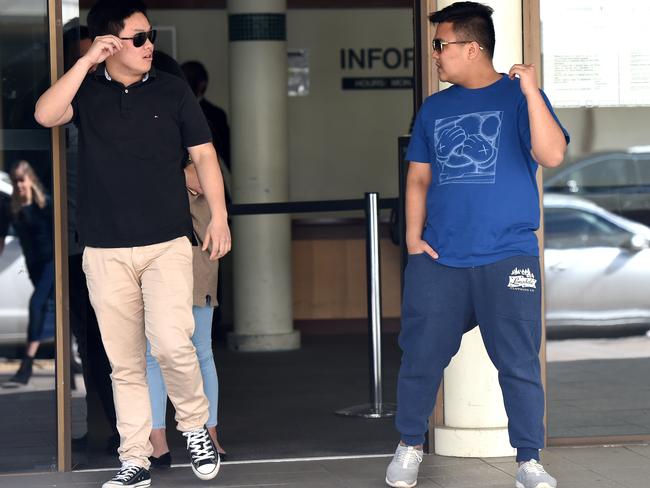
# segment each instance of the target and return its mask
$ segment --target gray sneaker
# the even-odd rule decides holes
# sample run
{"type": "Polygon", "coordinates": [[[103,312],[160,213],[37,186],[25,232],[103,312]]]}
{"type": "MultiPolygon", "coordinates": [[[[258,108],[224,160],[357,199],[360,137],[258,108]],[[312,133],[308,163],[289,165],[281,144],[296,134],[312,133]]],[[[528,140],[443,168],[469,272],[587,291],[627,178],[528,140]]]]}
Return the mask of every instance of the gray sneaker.
{"type": "Polygon", "coordinates": [[[557,481],[545,471],[544,467],[537,460],[530,460],[520,465],[516,477],[515,488],[557,488],[557,481]]]}
{"type": "Polygon", "coordinates": [[[419,466],[423,458],[423,451],[412,446],[404,446],[400,444],[397,448],[394,456],[387,469],[386,478],[386,482],[389,486],[397,488],[411,488],[416,486],[418,474],[419,466]]]}

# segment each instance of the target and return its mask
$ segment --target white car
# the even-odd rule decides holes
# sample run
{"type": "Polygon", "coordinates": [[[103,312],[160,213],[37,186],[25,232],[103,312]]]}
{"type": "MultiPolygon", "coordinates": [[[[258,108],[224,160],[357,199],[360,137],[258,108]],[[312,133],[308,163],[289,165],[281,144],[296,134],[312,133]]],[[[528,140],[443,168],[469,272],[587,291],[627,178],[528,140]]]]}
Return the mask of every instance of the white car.
{"type": "Polygon", "coordinates": [[[621,333],[650,329],[650,228],[614,214],[591,202],[577,197],[547,193],[544,197],[545,243],[544,262],[545,269],[546,321],[549,331],[563,327],[585,332],[590,335],[596,332],[595,328],[621,333]]]}
{"type": "MultiPolygon", "coordinates": [[[[4,250],[0,257],[0,344],[20,344],[25,342],[27,333],[28,314],[29,300],[33,291],[33,286],[29,278],[26,265],[18,239],[10,230],[10,235],[6,236],[4,250]]],[[[0,191],[6,196],[10,196],[12,192],[12,186],[7,173],[0,172],[0,191]]]]}

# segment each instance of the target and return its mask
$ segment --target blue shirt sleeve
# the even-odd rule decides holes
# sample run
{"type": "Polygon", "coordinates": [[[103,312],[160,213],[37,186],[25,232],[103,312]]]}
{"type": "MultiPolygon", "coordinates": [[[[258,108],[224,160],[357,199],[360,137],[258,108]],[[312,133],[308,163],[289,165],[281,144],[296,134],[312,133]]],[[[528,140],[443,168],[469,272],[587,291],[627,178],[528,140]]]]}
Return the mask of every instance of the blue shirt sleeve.
{"type": "MultiPolygon", "coordinates": [[[[523,95],[518,110],[518,123],[519,135],[522,146],[529,152],[532,148],[530,127],[529,122],[527,99],[523,95]]],[[[552,107],[551,103],[544,92],[540,88],[540,92],[546,105],[554,119],[561,129],[563,131],[567,144],[570,142],[570,136],[566,129],[562,125],[552,107]]]]}
{"type": "Polygon", "coordinates": [[[425,128],[423,120],[423,110],[420,109],[416,117],[405,159],[409,161],[420,162],[432,162],[432,158],[430,156],[429,145],[427,140],[425,128]]]}

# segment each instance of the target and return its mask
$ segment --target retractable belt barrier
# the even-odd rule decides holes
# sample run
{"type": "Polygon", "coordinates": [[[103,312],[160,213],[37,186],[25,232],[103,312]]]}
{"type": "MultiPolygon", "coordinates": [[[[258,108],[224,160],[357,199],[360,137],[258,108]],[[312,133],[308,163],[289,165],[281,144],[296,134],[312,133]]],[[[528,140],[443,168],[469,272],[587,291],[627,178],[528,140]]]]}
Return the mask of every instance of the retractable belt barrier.
{"type": "Polygon", "coordinates": [[[338,415],[368,418],[382,418],[394,416],[396,409],[395,404],[383,403],[381,343],[381,291],[379,237],[379,210],[388,208],[396,210],[398,206],[398,198],[379,200],[379,193],[365,193],[365,199],[355,199],[328,201],[312,201],[277,203],[235,204],[229,206],[228,211],[230,216],[270,214],[332,212],[340,211],[365,210],[366,220],[366,241],[367,287],[369,340],[370,378],[370,403],[349,407],[335,411],[338,415]]]}
{"type": "MultiPolygon", "coordinates": [[[[295,202],[269,203],[235,204],[231,204],[228,208],[229,216],[271,214],[308,213],[329,212],[362,210],[366,209],[366,199],[345,199],[343,200],[309,201],[295,202]]],[[[398,204],[397,198],[379,200],[379,209],[396,209],[398,204]]]]}

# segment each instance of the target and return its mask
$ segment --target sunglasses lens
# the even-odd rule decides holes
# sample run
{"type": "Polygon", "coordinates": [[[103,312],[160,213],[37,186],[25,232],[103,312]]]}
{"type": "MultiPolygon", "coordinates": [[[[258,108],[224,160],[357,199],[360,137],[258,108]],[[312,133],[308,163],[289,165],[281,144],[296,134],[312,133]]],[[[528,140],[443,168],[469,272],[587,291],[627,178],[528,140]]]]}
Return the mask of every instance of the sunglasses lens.
{"type": "Polygon", "coordinates": [[[147,33],[145,32],[141,32],[136,34],[133,36],[133,46],[137,48],[142,46],[145,44],[147,37],[147,33]]]}
{"type": "Polygon", "coordinates": [[[133,43],[134,47],[138,48],[143,46],[148,38],[153,44],[155,40],[156,36],[156,30],[152,30],[148,32],[139,32],[133,36],[133,43]]]}
{"type": "Polygon", "coordinates": [[[438,39],[434,39],[432,43],[433,49],[438,53],[440,53],[442,49],[442,45],[440,40],[438,39]]]}

